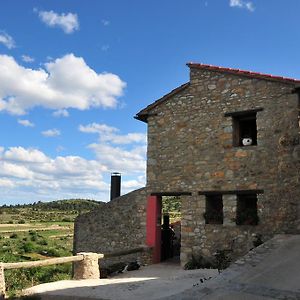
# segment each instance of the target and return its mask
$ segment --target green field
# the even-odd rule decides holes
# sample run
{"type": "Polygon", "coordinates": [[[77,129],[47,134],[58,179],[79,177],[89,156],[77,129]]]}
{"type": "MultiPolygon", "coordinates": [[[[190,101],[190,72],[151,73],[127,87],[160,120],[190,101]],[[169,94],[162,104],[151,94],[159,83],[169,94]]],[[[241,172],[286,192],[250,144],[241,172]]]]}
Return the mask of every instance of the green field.
{"type": "MultiPolygon", "coordinates": [[[[73,240],[73,230],[74,220],[77,215],[99,207],[104,204],[98,202],[85,200],[63,200],[46,203],[37,203],[33,205],[13,206],[9,207],[5,206],[0,207],[0,262],[14,262],[38,260],[54,257],[68,256],[72,255],[73,240]]],[[[71,263],[60,265],[28,269],[8,270],[5,271],[5,276],[8,295],[13,296],[23,289],[41,283],[54,281],[71,278],[71,263]]]]}

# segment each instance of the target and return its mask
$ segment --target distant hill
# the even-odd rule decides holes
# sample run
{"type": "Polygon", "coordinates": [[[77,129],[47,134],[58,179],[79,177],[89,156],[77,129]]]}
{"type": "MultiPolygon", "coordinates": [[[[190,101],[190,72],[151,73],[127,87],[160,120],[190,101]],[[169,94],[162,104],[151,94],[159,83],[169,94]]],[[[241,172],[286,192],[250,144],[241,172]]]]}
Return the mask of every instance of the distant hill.
{"type": "Polygon", "coordinates": [[[63,200],[59,200],[48,202],[42,202],[40,201],[28,204],[5,205],[0,206],[0,208],[10,208],[14,209],[19,208],[31,208],[44,209],[48,210],[49,209],[68,210],[90,210],[98,207],[104,204],[105,204],[105,202],[95,201],[96,200],[82,199],[65,199],[63,200]]]}
{"type": "Polygon", "coordinates": [[[0,206],[1,223],[10,223],[37,222],[72,222],[78,214],[84,213],[92,210],[100,208],[107,203],[98,201],[85,199],[67,199],[65,200],[60,200],[48,202],[42,202],[40,201],[28,204],[4,205],[0,206]]]}

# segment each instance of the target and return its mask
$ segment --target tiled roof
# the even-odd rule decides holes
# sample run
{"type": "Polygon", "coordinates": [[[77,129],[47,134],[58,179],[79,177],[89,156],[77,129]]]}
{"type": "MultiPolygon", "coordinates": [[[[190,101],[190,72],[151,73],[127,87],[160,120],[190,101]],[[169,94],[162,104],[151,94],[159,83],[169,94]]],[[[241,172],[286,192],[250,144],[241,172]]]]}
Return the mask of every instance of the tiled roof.
{"type": "Polygon", "coordinates": [[[238,69],[221,67],[211,65],[189,62],[191,63],[187,63],[187,66],[191,68],[197,68],[201,69],[214,71],[228,73],[232,74],[245,76],[254,78],[279,81],[294,83],[300,83],[300,80],[298,79],[289,78],[280,76],[275,76],[273,75],[256,72],[243,70],[238,69]]]}

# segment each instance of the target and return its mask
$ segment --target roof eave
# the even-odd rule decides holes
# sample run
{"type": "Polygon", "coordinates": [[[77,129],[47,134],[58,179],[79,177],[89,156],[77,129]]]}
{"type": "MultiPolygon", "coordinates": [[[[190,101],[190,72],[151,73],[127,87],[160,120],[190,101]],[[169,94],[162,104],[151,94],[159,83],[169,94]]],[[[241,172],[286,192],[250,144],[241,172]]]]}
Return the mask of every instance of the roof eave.
{"type": "Polygon", "coordinates": [[[271,81],[282,82],[289,84],[298,85],[300,85],[300,80],[291,78],[262,73],[232,68],[221,67],[212,65],[203,64],[199,63],[190,62],[186,64],[189,68],[196,68],[204,70],[213,71],[222,73],[226,73],[234,75],[247,77],[250,78],[262,79],[271,81]]]}
{"type": "Polygon", "coordinates": [[[161,104],[163,102],[167,100],[171,97],[180,92],[189,86],[190,82],[188,82],[174,89],[170,92],[157,100],[143,109],[139,112],[138,112],[134,118],[136,119],[144,122],[147,123],[148,115],[149,117],[149,112],[157,106],[161,104]]]}

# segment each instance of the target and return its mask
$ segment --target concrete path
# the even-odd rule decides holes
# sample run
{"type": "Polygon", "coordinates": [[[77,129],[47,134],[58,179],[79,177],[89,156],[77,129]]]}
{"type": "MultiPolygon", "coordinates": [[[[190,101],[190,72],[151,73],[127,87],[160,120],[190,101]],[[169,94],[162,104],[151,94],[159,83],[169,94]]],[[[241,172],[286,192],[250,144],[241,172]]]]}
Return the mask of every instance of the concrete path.
{"type": "Polygon", "coordinates": [[[61,281],[52,283],[42,284],[26,290],[26,294],[38,294],[42,300],[58,299],[65,300],[101,299],[112,300],[146,300],[159,299],[163,297],[172,297],[177,294],[182,292],[188,288],[190,288],[198,282],[200,278],[212,278],[218,275],[218,271],[213,269],[192,270],[186,271],[181,268],[178,263],[162,263],[143,267],[139,270],[135,271],[126,272],[110,279],[88,280],[76,280],[61,281]]]}
{"type": "Polygon", "coordinates": [[[127,272],[111,279],[72,281],[63,281],[40,285],[28,290],[32,293],[37,293],[42,296],[42,300],[59,299],[65,300],[100,299],[125,299],[135,300],[139,299],[192,300],[200,299],[211,300],[259,300],[282,299],[300,300],[300,235],[279,235],[252,251],[219,275],[217,270],[197,270],[185,271],[181,269],[179,265],[165,264],[152,265],[137,271],[127,272]]]}
{"type": "Polygon", "coordinates": [[[174,297],[168,297],[164,300],[194,300],[199,299],[210,300],[214,300],[218,299],[223,300],[259,300],[282,299],[296,300],[300,299],[300,235],[277,235],[273,239],[249,252],[246,256],[239,260],[213,280],[200,285],[198,285],[179,294],[174,297]]]}

